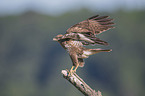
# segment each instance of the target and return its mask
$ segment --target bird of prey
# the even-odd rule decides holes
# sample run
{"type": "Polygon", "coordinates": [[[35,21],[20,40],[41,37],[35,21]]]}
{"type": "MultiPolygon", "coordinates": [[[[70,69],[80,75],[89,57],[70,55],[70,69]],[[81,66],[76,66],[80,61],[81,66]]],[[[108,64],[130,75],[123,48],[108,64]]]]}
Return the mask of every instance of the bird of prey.
{"type": "Polygon", "coordinates": [[[72,26],[68,29],[66,33],[62,38],[70,38],[75,40],[82,41],[83,44],[86,45],[95,44],[108,45],[108,43],[96,37],[96,35],[100,35],[99,34],[112,28],[114,28],[114,27],[110,25],[114,25],[113,21],[112,23],[113,19],[108,19],[109,16],[102,16],[96,15],[94,16],[93,16],[89,18],[88,19],[78,23],[79,24],[76,24],[72,26]]]}
{"type": "Polygon", "coordinates": [[[107,49],[99,49],[101,48],[95,49],[89,49],[82,46],[86,45],[95,44],[108,45],[108,43],[96,37],[96,35],[97,35],[103,32],[115,27],[111,26],[111,25],[115,24],[111,21],[114,19],[108,19],[108,16],[101,16],[98,15],[91,17],[86,20],[83,21],[70,27],[64,35],[60,34],[53,38],[54,41],[58,41],[62,46],[63,48],[67,50],[73,63],[73,65],[70,71],[70,75],[72,72],[76,72],[76,71],[79,66],[82,67],[84,66],[84,58],[88,58],[88,56],[101,52],[110,52],[111,50],[112,49],[105,50],[107,49]]]}
{"type": "Polygon", "coordinates": [[[72,72],[76,72],[77,68],[79,67],[83,67],[84,65],[84,61],[83,59],[87,58],[91,55],[101,52],[110,52],[111,50],[112,49],[105,50],[107,49],[99,49],[101,48],[95,49],[90,49],[83,47],[83,45],[81,41],[78,41],[68,38],[63,39],[62,37],[64,36],[60,34],[61,35],[58,35],[54,38],[53,39],[54,41],[58,41],[61,45],[63,48],[67,50],[73,63],[73,65],[70,71],[69,75],[73,74],[72,73],[72,72]],[[74,68],[75,66],[75,70],[74,68]]]}

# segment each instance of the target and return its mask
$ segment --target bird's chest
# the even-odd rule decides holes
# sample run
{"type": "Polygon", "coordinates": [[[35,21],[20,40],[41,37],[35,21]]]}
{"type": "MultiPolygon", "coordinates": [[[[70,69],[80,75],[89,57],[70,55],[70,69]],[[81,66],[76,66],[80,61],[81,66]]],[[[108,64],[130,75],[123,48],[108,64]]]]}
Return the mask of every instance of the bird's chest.
{"type": "Polygon", "coordinates": [[[73,47],[78,48],[82,47],[82,43],[79,41],[70,41],[66,43],[65,46],[67,48],[75,48],[73,47]]]}
{"type": "Polygon", "coordinates": [[[65,46],[68,52],[69,51],[74,52],[79,55],[80,54],[82,54],[82,43],[78,41],[72,41],[68,43],[65,45],[65,46]]]}

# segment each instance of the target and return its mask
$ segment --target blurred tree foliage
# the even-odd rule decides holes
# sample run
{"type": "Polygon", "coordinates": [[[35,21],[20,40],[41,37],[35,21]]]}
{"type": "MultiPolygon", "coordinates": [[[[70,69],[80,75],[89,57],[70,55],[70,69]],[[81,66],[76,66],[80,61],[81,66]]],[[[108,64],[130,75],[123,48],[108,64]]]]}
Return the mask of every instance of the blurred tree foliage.
{"type": "Polygon", "coordinates": [[[88,59],[85,59],[86,63],[84,68],[78,68],[77,72],[91,87],[102,92],[103,92],[103,96],[145,96],[145,58],[144,60],[145,54],[145,11],[133,11],[129,12],[120,10],[116,12],[110,13],[96,13],[83,9],[78,11],[68,12],[59,16],[52,16],[44,15],[29,11],[25,13],[18,16],[10,16],[0,17],[0,96],[82,96],[82,94],[76,90],[73,86],[63,79],[61,73],[60,73],[62,69],[70,68],[72,64],[70,59],[67,53],[57,42],[53,42],[52,38],[58,34],[64,34],[67,29],[74,24],[79,22],[91,16],[98,14],[105,15],[109,15],[115,19],[115,29],[106,32],[98,36],[101,39],[109,42],[111,44],[108,46],[94,46],[93,48],[99,47],[106,48],[111,48],[114,50],[109,53],[100,53],[92,56],[88,59]]]}

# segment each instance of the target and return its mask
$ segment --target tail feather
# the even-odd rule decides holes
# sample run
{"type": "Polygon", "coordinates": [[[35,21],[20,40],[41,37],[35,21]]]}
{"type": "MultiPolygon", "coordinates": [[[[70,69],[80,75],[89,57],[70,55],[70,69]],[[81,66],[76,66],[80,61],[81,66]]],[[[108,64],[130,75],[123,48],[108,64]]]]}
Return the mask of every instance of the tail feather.
{"type": "Polygon", "coordinates": [[[103,49],[97,48],[99,49],[88,49],[84,51],[84,54],[87,56],[95,54],[101,52],[109,52],[113,50],[111,49],[103,49]]]}
{"type": "Polygon", "coordinates": [[[113,50],[111,49],[103,49],[100,48],[96,49],[91,49],[90,51],[95,54],[95,53],[104,52],[109,52],[113,50]]]}

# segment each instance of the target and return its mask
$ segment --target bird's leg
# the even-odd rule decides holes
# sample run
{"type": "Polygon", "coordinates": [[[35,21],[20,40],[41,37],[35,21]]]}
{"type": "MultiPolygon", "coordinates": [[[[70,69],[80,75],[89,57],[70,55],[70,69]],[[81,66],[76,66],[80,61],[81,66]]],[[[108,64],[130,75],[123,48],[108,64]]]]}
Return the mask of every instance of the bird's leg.
{"type": "Polygon", "coordinates": [[[73,71],[74,67],[75,67],[79,67],[75,65],[79,65],[78,60],[78,58],[76,52],[75,52],[72,50],[69,54],[73,63],[73,65],[70,71],[69,75],[73,75],[71,74],[77,71],[76,70],[78,68],[74,68],[76,69],[74,70],[73,71]]]}
{"type": "Polygon", "coordinates": [[[68,76],[72,75],[73,71],[74,72],[73,68],[74,70],[74,66],[72,66],[68,75],[68,76]]]}
{"type": "Polygon", "coordinates": [[[79,66],[79,64],[77,64],[77,65],[73,71],[76,72],[76,71],[79,66]]]}

